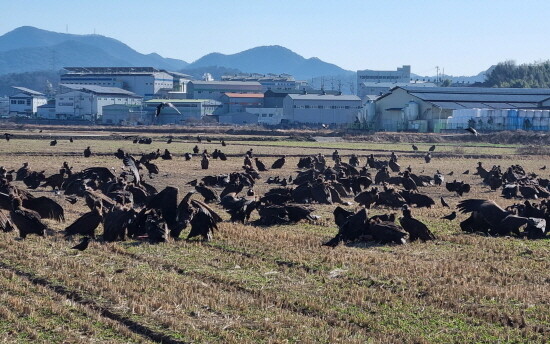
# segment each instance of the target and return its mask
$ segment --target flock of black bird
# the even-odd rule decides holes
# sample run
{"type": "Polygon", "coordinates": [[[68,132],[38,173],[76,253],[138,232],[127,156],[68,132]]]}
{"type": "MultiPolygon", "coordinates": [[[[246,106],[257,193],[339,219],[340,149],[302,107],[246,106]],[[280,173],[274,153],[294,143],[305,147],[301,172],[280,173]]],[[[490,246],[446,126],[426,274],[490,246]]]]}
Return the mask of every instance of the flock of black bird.
{"type": "MultiPolygon", "coordinates": [[[[435,236],[426,224],[414,217],[414,208],[437,206],[435,200],[420,191],[427,187],[442,187],[460,197],[470,192],[470,185],[459,180],[445,182],[445,176],[438,170],[434,176],[417,173],[410,167],[402,168],[394,151],[387,159],[380,160],[370,154],[363,165],[359,156],[352,154],[346,163],[336,149],[332,155],[332,163],[322,154],[300,157],[296,174],[285,177],[275,176],[267,179],[266,184],[274,186],[262,195],[257,195],[254,188],[261,177],[260,172],[281,169],[286,163],[286,156],[279,157],[270,164],[255,156],[252,148],[245,152],[242,169],[227,174],[209,175],[187,183],[192,190],[186,193],[179,202],[179,188],[168,186],[160,191],[147,182],[143,175],[153,178],[160,173],[155,159],[171,160],[176,158],[167,149],[162,153],[158,150],[135,157],[119,148],[114,154],[125,167],[116,175],[114,169],[98,166],[75,172],[68,162],[63,163],[58,173],[46,177],[45,171],[33,171],[27,162],[17,170],[8,171],[0,166],[0,229],[6,232],[17,230],[22,239],[33,233],[42,236],[50,231],[44,219],[65,222],[64,208],[54,199],[45,196],[35,197],[29,190],[48,187],[72,204],[83,200],[90,210],[65,228],[64,236],[82,235],[84,239],[73,249],[84,250],[92,239],[110,242],[131,238],[156,243],[179,239],[182,232],[189,227],[188,239],[199,237],[206,241],[211,240],[222,218],[210,205],[218,204],[231,216],[229,221],[264,226],[291,224],[303,221],[317,221],[320,217],[313,214],[315,204],[338,204],[333,213],[335,222],[339,229],[336,236],[323,245],[334,247],[341,243],[371,242],[383,244],[435,240],[435,236]],[[398,218],[396,213],[368,216],[373,207],[401,210],[402,216],[398,218]],[[101,224],[104,230],[99,239],[96,232],[101,224]],[[256,220],[250,221],[253,211],[257,212],[256,220]],[[21,187],[14,181],[21,181],[27,188],[21,187]]],[[[487,170],[480,161],[474,174],[492,190],[502,189],[502,197],[524,200],[504,209],[491,200],[465,199],[459,201],[456,209],[461,213],[471,215],[460,223],[460,228],[466,232],[496,236],[509,235],[534,239],[546,237],[546,221],[550,219],[550,180],[528,173],[519,165],[510,166],[504,172],[499,165],[487,170]]],[[[206,148],[201,153],[197,144],[192,152],[182,155],[186,161],[199,157],[202,170],[208,170],[210,159],[228,160],[227,155],[217,148],[210,154],[206,148]]],[[[153,139],[134,137],[134,143],[150,144],[153,139]]],[[[426,163],[431,162],[431,153],[437,149],[433,144],[424,157],[426,163]]],[[[441,218],[453,222],[457,217],[456,210],[441,218]]],[[[440,197],[441,207],[451,208],[445,199],[440,197]]],[[[88,146],[84,152],[84,157],[91,157],[92,151],[88,146]]],[[[5,134],[6,141],[10,140],[12,134],[5,134]]],[[[58,140],[52,140],[50,145],[55,146],[58,140]]],[[[418,152],[418,146],[412,145],[413,150],[418,152]]],[[[203,139],[199,136],[197,140],[200,144],[203,139]]],[[[166,144],[173,143],[170,137],[166,144]]]]}

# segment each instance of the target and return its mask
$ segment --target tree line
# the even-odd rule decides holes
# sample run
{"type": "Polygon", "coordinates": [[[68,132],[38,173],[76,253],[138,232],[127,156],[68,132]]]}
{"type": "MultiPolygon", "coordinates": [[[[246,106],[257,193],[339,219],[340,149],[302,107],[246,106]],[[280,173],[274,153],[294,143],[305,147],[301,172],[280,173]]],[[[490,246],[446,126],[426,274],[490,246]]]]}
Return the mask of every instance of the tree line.
{"type": "Polygon", "coordinates": [[[483,86],[504,88],[508,87],[517,88],[550,88],[550,61],[538,62],[540,63],[522,64],[518,65],[513,61],[505,61],[496,65],[493,70],[486,75],[487,76],[483,86]]]}

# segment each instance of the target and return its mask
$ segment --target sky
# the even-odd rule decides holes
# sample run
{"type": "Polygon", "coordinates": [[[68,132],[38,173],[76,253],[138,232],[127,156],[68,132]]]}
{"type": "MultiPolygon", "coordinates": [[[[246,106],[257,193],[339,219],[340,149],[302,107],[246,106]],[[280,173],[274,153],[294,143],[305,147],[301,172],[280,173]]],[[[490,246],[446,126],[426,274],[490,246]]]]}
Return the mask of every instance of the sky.
{"type": "Polygon", "coordinates": [[[263,45],[281,45],[307,58],[316,57],[349,70],[371,69],[394,70],[401,65],[411,65],[412,72],[421,75],[435,75],[437,65],[448,75],[474,75],[499,62],[513,59],[518,63],[530,63],[550,59],[550,26],[547,18],[550,13],[550,0],[384,0],[380,1],[360,0],[318,1],[306,0],[158,0],[152,1],[130,0],[20,0],[16,1],[0,0],[0,35],[21,26],[28,25],[51,31],[84,34],[96,33],[120,40],[141,53],[155,52],[165,57],[176,58],[191,62],[212,51],[230,54],[263,45]]]}

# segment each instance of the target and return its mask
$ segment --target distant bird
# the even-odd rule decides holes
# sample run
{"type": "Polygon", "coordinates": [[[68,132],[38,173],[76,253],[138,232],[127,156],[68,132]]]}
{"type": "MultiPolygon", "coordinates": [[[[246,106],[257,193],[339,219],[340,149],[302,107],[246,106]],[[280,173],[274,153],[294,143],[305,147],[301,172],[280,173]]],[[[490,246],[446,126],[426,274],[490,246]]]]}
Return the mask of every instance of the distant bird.
{"type": "Polygon", "coordinates": [[[412,148],[414,151],[418,151],[418,147],[416,145],[412,144],[412,148]]]}
{"type": "Polygon", "coordinates": [[[544,166],[539,169],[541,170],[546,170],[546,165],[544,165],[544,166]]]}
{"type": "Polygon", "coordinates": [[[84,151],[84,156],[85,158],[89,158],[91,155],[91,150],[89,145],[84,151]]]}
{"type": "Polygon", "coordinates": [[[454,173],[454,171],[452,171],[447,174],[448,176],[452,176],[454,173]]]}
{"type": "Polygon", "coordinates": [[[225,147],[227,145],[225,141],[223,139],[221,142],[221,145],[225,147]]]}
{"type": "Polygon", "coordinates": [[[469,132],[475,136],[477,136],[475,137],[479,136],[479,134],[476,129],[472,128],[473,127],[469,127],[465,129],[463,129],[469,132]]]}
{"type": "Polygon", "coordinates": [[[436,146],[434,145],[432,145],[429,149],[430,152],[433,152],[435,150],[436,146]]]}
{"type": "Polygon", "coordinates": [[[264,172],[267,171],[265,164],[260,160],[257,158],[255,158],[255,162],[256,166],[260,172],[264,172]]]}
{"type": "Polygon", "coordinates": [[[200,150],[199,149],[198,145],[195,145],[194,149],[193,147],[193,152],[194,154],[198,154],[200,150]]]}
{"type": "Polygon", "coordinates": [[[190,153],[185,153],[184,156],[185,160],[187,161],[191,160],[192,156],[190,153]]]}
{"type": "Polygon", "coordinates": [[[451,221],[455,219],[457,216],[456,211],[453,211],[451,214],[441,217],[441,219],[446,219],[451,221]]]}
{"type": "Polygon", "coordinates": [[[321,128],[328,129],[329,127],[329,125],[325,124],[320,125],[323,127],[321,128]]]}
{"type": "Polygon", "coordinates": [[[9,133],[5,133],[5,135],[4,133],[6,141],[9,141],[10,139],[13,135],[9,133]]]}
{"type": "Polygon", "coordinates": [[[169,137],[169,138],[166,143],[169,144],[173,143],[172,142],[172,137],[169,137]]]}
{"type": "Polygon", "coordinates": [[[169,102],[161,102],[157,107],[156,106],[155,117],[158,117],[160,114],[161,110],[167,106],[173,108],[177,113],[181,115],[181,113],[177,108],[176,106],[169,102]]]}
{"type": "Polygon", "coordinates": [[[70,137],[69,141],[71,142],[69,143],[73,143],[74,142],[73,137],[70,137]]]}
{"type": "Polygon", "coordinates": [[[208,143],[211,143],[211,139],[207,137],[206,140],[208,143]]]}
{"type": "Polygon", "coordinates": [[[75,250],[83,251],[87,249],[89,244],[90,238],[88,237],[84,237],[80,243],[72,247],[72,249],[77,249],[75,250]]]}
{"type": "Polygon", "coordinates": [[[197,140],[200,144],[202,141],[202,140],[200,136],[197,136],[197,140]]]}
{"type": "Polygon", "coordinates": [[[441,196],[440,199],[442,206],[445,207],[450,208],[449,204],[447,203],[445,199],[441,196]]]}
{"type": "Polygon", "coordinates": [[[465,171],[461,174],[467,175],[471,172],[468,170],[465,171]]]}
{"type": "Polygon", "coordinates": [[[50,146],[56,146],[57,144],[57,140],[55,139],[51,141],[50,142],[50,146]]]}
{"type": "Polygon", "coordinates": [[[430,163],[432,158],[430,153],[428,152],[425,156],[424,158],[426,163],[430,163]]]}

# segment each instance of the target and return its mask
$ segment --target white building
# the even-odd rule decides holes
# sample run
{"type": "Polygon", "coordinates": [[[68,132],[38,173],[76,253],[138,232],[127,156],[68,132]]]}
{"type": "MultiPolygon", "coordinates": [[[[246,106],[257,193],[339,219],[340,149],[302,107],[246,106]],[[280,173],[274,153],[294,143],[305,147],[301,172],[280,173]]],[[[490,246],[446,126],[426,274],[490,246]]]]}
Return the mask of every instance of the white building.
{"type": "Polygon", "coordinates": [[[61,84],[60,93],[56,95],[56,115],[68,118],[72,117],[93,120],[101,118],[103,110],[103,106],[115,104],[130,105],[142,105],[142,98],[134,93],[115,87],[108,87],[89,85],[61,84]]]}
{"type": "Polygon", "coordinates": [[[11,86],[19,92],[9,97],[9,113],[12,115],[34,115],[37,111],[38,106],[46,104],[47,100],[44,94],[24,87],[11,86]]]}
{"type": "Polygon", "coordinates": [[[362,115],[362,103],[360,98],[354,95],[349,95],[309,94],[288,94],[283,101],[284,120],[290,123],[319,124],[343,124],[356,122],[362,115]]]}
{"type": "MultiPolygon", "coordinates": [[[[64,67],[68,72],[60,76],[60,84],[91,85],[105,87],[115,87],[127,90],[148,99],[158,96],[159,94],[174,90],[174,76],[169,72],[151,67],[64,67]]],[[[185,92],[187,76],[177,73],[177,87],[176,91],[185,92]]]]}
{"type": "Polygon", "coordinates": [[[280,124],[282,120],[284,115],[283,108],[247,108],[246,111],[247,112],[259,115],[258,116],[258,124],[265,125],[276,125],[280,124]]]}
{"type": "Polygon", "coordinates": [[[145,102],[145,109],[152,115],[156,110],[157,106],[161,103],[168,101],[176,107],[178,111],[168,106],[163,107],[158,117],[154,118],[154,124],[183,124],[190,121],[200,121],[206,116],[217,115],[223,111],[223,106],[221,102],[209,99],[153,99],[145,102]]]}
{"type": "MultiPolygon", "coordinates": [[[[394,71],[364,70],[357,70],[357,95],[363,99],[368,95],[374,95],[378,96],[380,91],[376,90],[377,93],[369,93],[372,91],[368,91],[369,86],[365,87],[362,83],[367,83],[367,85],[371,85],[375,83],[393,84],[394,83],[410,83],[411,79],[411,65],[405,65],[399,69],[399,67],[394,71]]],[[[399,85],[393,85],[389,87],[391,88],[399,85]]]]}

